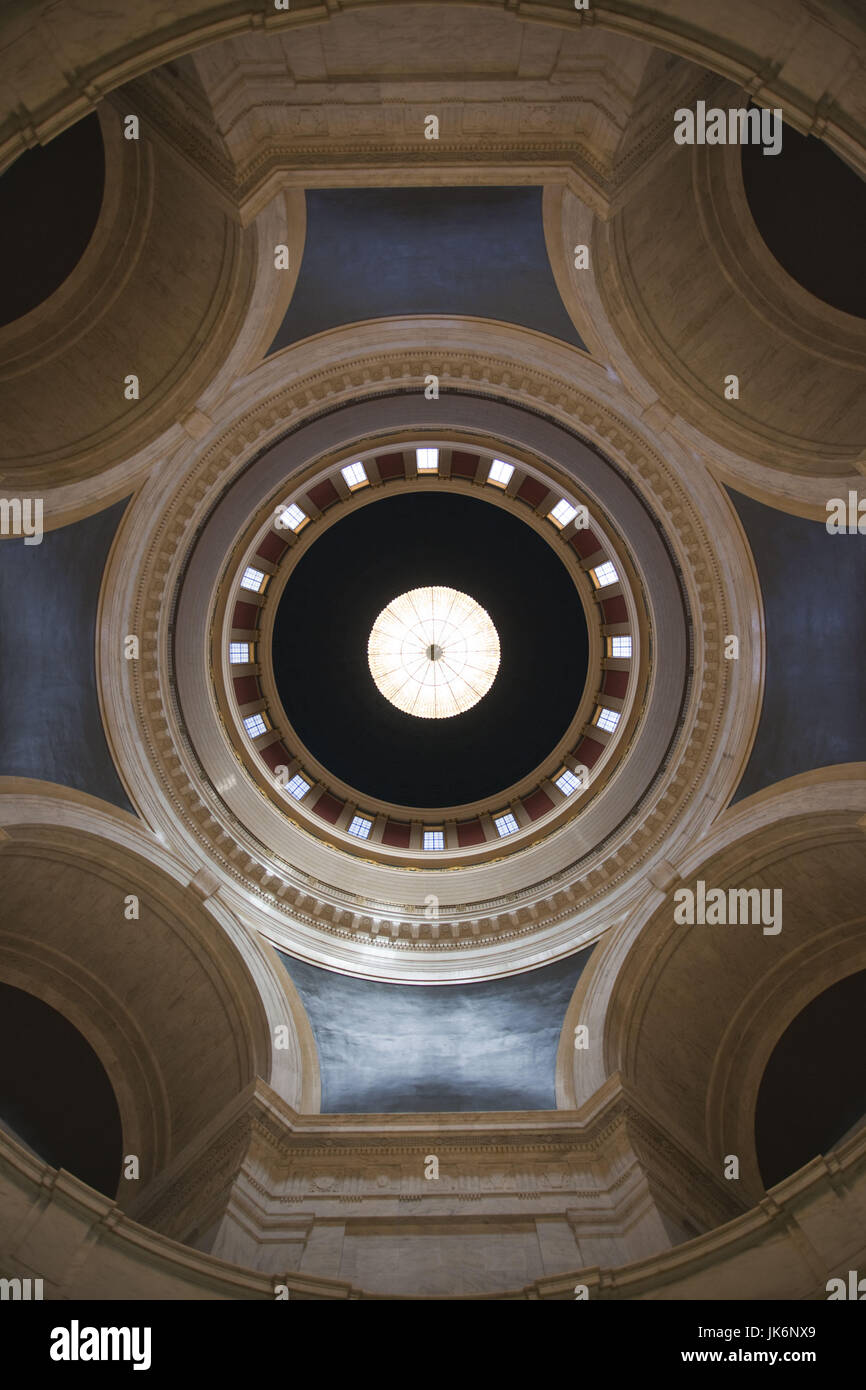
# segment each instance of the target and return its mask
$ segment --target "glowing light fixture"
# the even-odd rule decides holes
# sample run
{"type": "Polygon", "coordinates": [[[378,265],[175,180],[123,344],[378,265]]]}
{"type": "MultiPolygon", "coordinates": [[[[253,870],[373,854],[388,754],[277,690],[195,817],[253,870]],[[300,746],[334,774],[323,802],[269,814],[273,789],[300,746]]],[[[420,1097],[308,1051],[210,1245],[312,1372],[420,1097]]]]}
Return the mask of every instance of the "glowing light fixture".
{"type": "Polygon", "coordinates": [[[381,694],[403,712],[422,718],[449,718],[472,708],[490,689],[500,664],[500,648],[497,632],[487,612],[469,596],[450,588],[437,586],[411,590],[395,598],[376,618],[368,643],[368,662],[373,679],[381,694]]]}

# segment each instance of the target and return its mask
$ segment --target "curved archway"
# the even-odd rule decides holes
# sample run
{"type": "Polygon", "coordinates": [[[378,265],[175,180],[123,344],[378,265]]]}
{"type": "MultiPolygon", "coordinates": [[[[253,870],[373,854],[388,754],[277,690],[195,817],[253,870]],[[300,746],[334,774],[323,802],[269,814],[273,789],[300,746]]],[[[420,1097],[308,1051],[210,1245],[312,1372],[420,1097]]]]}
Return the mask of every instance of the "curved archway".
{"type": "Polygon", "coordinates": [[[0,327],[19,319],[54,293],[78,264],[94,232],[102,205],[105,180],[105,155],[98,116],[94,113],[67,129],[47,145],[28,150],[0,177],[0,216],[4,229],[4,260],[15,272],[4,275],[0,297],[0,327]],[[57,225],[56,211],[58,204],[63,208],[62,233],[57,225]]]}
{"type": "MultiPolygon", "coordinates": [[[[692,61],[702,62],[730,80],[750,84],[764,105],[775,105],[782,95],[789,111],[803,129],[815,129],[853,164],[866,162],[866,143],[858,105],[858,70],[850,60],[863,33],[855,18],[828,0],[808,6],[798,3],[796,25],[787,9],[756,11],[752,0],[733,0],[721,7],[712,0],[670,0],[661,8],[644,6],[638,15],[628,0],[603,0],[593,5],[593,24],[655,44],[692,61]],[[824,58],[818,77],[809,79],[811,57],[819,44],[824,58]],[[787,55],[780,66],[775,55],[787,55]]],[[[48,0],[40,0],[22,25],[13,14],[2,18],[12,28],[4,44],[13,54],[17,82],[10,89],[8,110],[0,112],[0,126],[5,134],[0,156],[8,160],[28,145],[51,136],[79,117],[98,97],[124,82],[215,39],[239,35],[264,26],[275,34],[310,24],[309,5],[298,3],[264,18],[259,3],[230,0],[190,0],[181,16],[166,12],[157,0],[147,0],[93,32],[86,13],[76,10],[56,12],[48,0]],[[51,45],[45,45],[39,32],[44,24],[51,24],[51,45]],[[27,61],[38,50],[44,61],[31,67],[28,81],[27,61]]],[[[580,25],[585,17],[567,0],[552,0],[548,10],[552,25],[580,25]]],[[[379,0],[378,9],[401,6],[406,0],[379,0]]],[[[462,6],[481,4],[489,11],[489,0],[459,0],[462,6]]],[[[323,22],[321,8],[313,5],[313,22],[323,22]]],[[[533,16],[544,24],[545,14],[533,16]]]]}
{"type": "Polygon", "coordinates": [[[758,1091],[755,1116],[755,1142],[758,1162],[765,1185],[770,1188],[819,1154],[825,1154],[866,1118],[866,1056],[862,1044],[862,1022],[866,1008],[866,971],[862,970],[841,979],[810,1000],[780,1036],[767,1063],[758,1091]]]}
{"type": "Polygon", "coordinates": [[[804,289],[840,312],[866,318],[866,295],[862,273],[862,247],[866,239],[866,183],[823,142],[804,136],[786,124],[781,148],[777,156],[765,160],[760,146],[744,144],[741,153],[743,179],[749,207],[762,238],[777,261],[804,289]]]}
{"type": "Polygon", "coordinates": [[[739,1159],[738,1193],[757,1202],[765,1192],[755,1145],[754,1115],[761,1079],[780,1036],[813,998],[865,966],[862,899],[862,817],[866,804],[864,765],[843,765],[793,777],[728,809],[712,829],[677,865],[663,861],[652,873],[645,903],[615,930],[594,957],[579,984],[566,1017],[558,1060],[558,1096],[561,1107],[584,1103],[614,1075],[669,1126],[706,1169],[721,1178],[727,1155],[739,1159]],[[684,890],[707,901],[710,890],[722,891],[733,912],[718,920],[707,912],[680,920],[684,890]],[[596,1046],[576,1054],[570,1039],[577,1022],[588,1025],[596,1046]],[[739,894],[757,888],[769,895],[759,905],[739,894]]]}
{"type": "Polygon", "coordinates": [[[104,1067],[118,1100],[125,1152],[140,1158],[140,1185],[122,1184],[118,1199],[125,1207],[191,1145],[261,1076],[287,1103],[312,1112],[318,1108],[318,1070],[310,1032],[297,998],[278,966],[213,896],[214,886],[204,871],[191,872],[131,817],[84,794],[21,779],[0,779],[0,822],[5,828],[0,870],[5,912],[0,942],[0,979],[59,1011],[86,1039],[104,1067]]]}
{"type": "Polygon", "coordinates": [[[65,1016],[28,992],[0,982],[0,1126],[45,1161],[67,1170],[107,1196],[114,1196],[120,1178],[122,1145],[120,1112],[109,1078],[94,1049],[65,1016]]]}

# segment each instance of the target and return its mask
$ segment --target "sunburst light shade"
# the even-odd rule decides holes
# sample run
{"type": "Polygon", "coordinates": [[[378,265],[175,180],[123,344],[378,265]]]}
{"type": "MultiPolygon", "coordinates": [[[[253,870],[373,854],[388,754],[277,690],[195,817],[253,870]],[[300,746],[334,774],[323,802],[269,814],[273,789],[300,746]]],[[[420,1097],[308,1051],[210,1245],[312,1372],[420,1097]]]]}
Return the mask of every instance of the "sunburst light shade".
{"type": "Polygon", "coordinates": [[[487,612],[472,597],[450,588],[437,586],[410,590],[393,599],[376,619],[368,643],[368,661],[372,677],[381,694],[403,712],[422,718],[448,718],[471,709],[491,688],[500,663],[499,637],[487,612]]]}

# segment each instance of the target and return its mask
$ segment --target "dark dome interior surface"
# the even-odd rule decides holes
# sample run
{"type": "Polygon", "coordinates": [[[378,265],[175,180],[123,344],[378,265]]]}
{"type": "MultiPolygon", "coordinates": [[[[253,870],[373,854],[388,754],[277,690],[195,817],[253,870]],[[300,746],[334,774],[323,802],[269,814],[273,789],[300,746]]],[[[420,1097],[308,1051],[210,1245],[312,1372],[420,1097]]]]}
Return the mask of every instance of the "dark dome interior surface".
{"type": "Polygon", "coordinates": [[[866,183],[820,139],[804,136],[784,123],[781,152],[774,156],[765,156],[760,145],[743,144],[741,157],[745,190],[751,213],[767,246],[781,266],[807,291],[836,309],[866,318],[866,277],[863,273],[863,248],[866,243],[866,183]]]}
{"type": "Polygon", "coordinates": [[[92,113],[54,138],[49,144],[25,151],[0,179],[0,239],[5,273],[0,280],[0,327],[30,312],[58,289],[79,262],[93,234],[102,205],[105,175],[104,148],[98,116],[92,113]]]}
{"type": "Polygon", "coordinates": [[[499,507],[456,493],[422,493],[381,499],[344,518],[325,532],[298,563],[281,598],[274,628],[273,661],[277,686],[287,713],[301,739],[324,767],[362,793],[415,808],[455,805],[494,796],[528,773],[551,752],[573,718],[587,679],[588,640],[583,609],[570,574],[549,545],[527,525],[499,507]],[[367,642],[377,615],[398,594],[427,585],[443,585],[465,592],[485,608],[499,632],[501,665],[491,689],[472,709],[448,719],[428,720],[401,713],[377,691],[368,667],[367,642]]]}
{"type": "Polygon", "coordinates": [[[866,1007],[866,971],[860,971],[834,984],[809,1002],[781,1036],[769,1060],[761,1082],[755,1117],[756,1147],[763,1180],[768,1189],[816,1157],[827,1153],[866,1112],[866,1053],[863,1048],[862,1023],[866,1007]]]}

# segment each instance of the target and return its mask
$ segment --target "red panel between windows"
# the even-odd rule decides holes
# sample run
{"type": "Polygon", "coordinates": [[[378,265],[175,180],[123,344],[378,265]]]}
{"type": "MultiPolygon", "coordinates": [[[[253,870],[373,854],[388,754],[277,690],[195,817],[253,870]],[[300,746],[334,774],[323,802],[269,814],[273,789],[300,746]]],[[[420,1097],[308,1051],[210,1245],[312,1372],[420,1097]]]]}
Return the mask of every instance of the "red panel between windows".
{"type": "Polygon", "coordinates": [[[553,809],[553,802],[543,788],[539,788],[523,799],[523,807],[532,820],[538,819],[549,811],[553,809]]]}
{"type": "Polygon", "coordinates": [[[393,453],[377,457],[376,462],[380,477],[384,481],[405,477],[405,471],[403,455],[399,453],[393,453]]]}
{"type": "Polygon", "coordinates": [[[259,606],[248,602],[238,601],[235,605],[232,623],[232,627],[236,629],[249,630],[255,629],[259,626],[260,610],[259,606]]]}
{"type": "Polygon", "coordinates": [[[338,800],[326,792],[319,797],[313,809],[318,815],[332,824],[336,822],[344,808],[345,802],[338,800]]]}
{"type": "Polygon", "coordinates": [[[233,678],[234,690],[239,705],[243,705],[257,701],[262,698],[262,693],[258,678],[254,675],[246,675],[233,678]]]}
{"type": "Polygon", "coordinates": [[[325,511],[340,500],[339,495],[330,479],[325,479],[308,490],[307,495],[311,502],[321,511],[325,511]]]}
{"type": "Polygon", "coordinates": [[[547,486],[530,476],[526,476],[523,481],[516,496],[533,507],[538,507],[551,490],[547,486]]]}
{"type": "Polygon", "coordinates": [[[388,820],[383,831],[382,842],[395,847],[410,848],[411,825],[388,820]]]}
{"type": "Polygon", "coordinates": [[[586,559],[594,555],[602,549],[601,544],[594,532],[590,528],[577,530],[569,537],[567,543],[575,549],[582,559],[586,559]]]}
{"type": "Polygon", "coordinates": [[[462,451],[453,451],[451,457],[451,475],[465,478],[474,479],[477,470],[478,456],[474,454],[462,451]]]}
{"type": "Polygon", "coordinates": [[[603,745],[593,738],[585,737],[578,746],[575,752],[575,759],[589,768],[593,767],[604,750],[603,745]]]}
{"type": "Polygon", "coordinates": [[[628,621],[628,614],[625,599],[622,595],[605,600],[601,605],[605,624],[613,624],[624,623],[628,621]]]}
{"type": "Polygon", "coordinates": [[[263,539],[257,549],[256,555],[275,565],[281,559],[289,544],[272,529],[263,539]]]}
{"type": "Polygon", "coordinates": [[[606,670],[603,688],[604,693],[620,699],[625,698],[629,675],[628,671],[622,670],[606,670]]]}
{"type": "Polygon", "coordinates": [[[288,767],[292,761],[292,757],[285,745],[281,741],[277,741],[264,748],[258,750],[263,760],[273,773],[277,767],[282,766],[288,767]]]}
{"type": "Polygon", "coordinates": [[[481,821],[476,819],[457,823],[456,829],[459,847],[466,847],[482,843],[486,840],[484,829],[481,821]]]}

